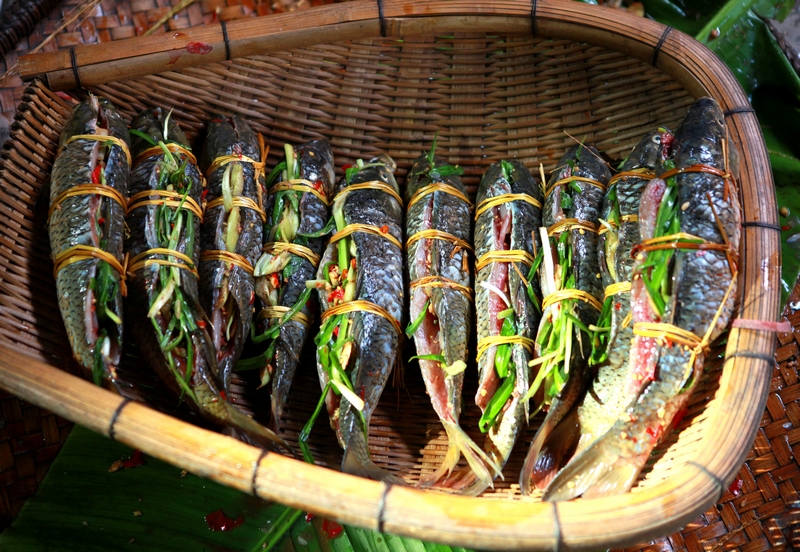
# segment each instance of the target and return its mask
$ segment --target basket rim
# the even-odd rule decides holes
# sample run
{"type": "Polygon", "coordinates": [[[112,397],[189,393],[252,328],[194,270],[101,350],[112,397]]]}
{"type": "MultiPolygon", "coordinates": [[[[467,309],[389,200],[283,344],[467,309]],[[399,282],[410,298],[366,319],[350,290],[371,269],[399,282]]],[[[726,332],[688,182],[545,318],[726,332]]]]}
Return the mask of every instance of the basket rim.
{"type": "MultiPolygon", "coordinates": [[[[180,421],[138,404],[0,345],[0,386],[20,397],[153,456],[254,495],[349,524],[427,540],[486,549],[594,549],[633,544],[675,531],[717,502],[740,467],[754,439],[768,391],[775,345],[773,333],[734,327],[728,335],[725,366],[716,398],[706,412],[708,426],[740,430],[704,436],[705,445],[684,468],[657,485],[615,497],[550,504],[527,500],[479,500],[375,482],[270,453],[180,421]]],[[[613,9],[561,0],[490,0],[477,6],[466,0],[389,0],[356,2],[191,29],[166,46],[163,37],[144,37],[120,41],[137,67],[103,81],[129,79],[146,68],[151,73],[226,59],[226,49],[235,57],[338,41],[459,31],[468,22],[470,32],[491,29],[512,33],[535,31],[537,37],[568,39],[600,46],[650,63],[676,80],[694,96],[709,95],[725,110],[730,132],[743,146],[739,166],[743,220],[740,318],[776,321],[779,313],[779,239],[775,196],[770,165],[760,128],[746,96],[731,72],[711,51],[691,37],[656,22],[613,9]],[[203,39],[214,45],[211,56],[182,56],[190,59],[164,67],[152,62],[180,45],[203,39]],[[259,37],[244,38],[257,27],[259,37]]],[[[99,58],[117,56],[105,45],[86,45],[71,50],[23,57],[19,62],[23,77],[45,76],[51,90],[75,87],[76,80],[87,86],[104,73],[99,58]]]]}

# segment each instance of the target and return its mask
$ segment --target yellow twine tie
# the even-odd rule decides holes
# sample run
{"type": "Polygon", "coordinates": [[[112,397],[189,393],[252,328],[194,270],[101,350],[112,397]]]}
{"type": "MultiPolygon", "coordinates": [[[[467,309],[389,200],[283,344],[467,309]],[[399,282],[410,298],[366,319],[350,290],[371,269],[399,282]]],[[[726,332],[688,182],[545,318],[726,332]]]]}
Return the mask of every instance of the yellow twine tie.
{"type": "Polygon", "coordinates": [[[566,185],[574,181],[578,181],[586,183],[605,192],[607,186],[596,180],[584,177],[576,176],[570,176],[558,180],[548,186],[545,193],[545,197],[548,197],[553,191],[557,187],[566,185]]]}
{"type": "Polygon", "coordinates": [[[252,164],[254,168],[254,181],[258,197],[257,208],[247,205],[241,205],[257,211],[263,220],[266,219],[263,209],[262,187],[260,181],[261,176],[263,175],[267,156],[269,151],[269,147],[265,146],[263,135],[259,133],[258,139],[261,161],[257,161],[247,156],[241,155],[227,155],[216,158],[211,164],[206,171],[206,178],[210,178],[213,173],[220,168],[233,162],[240,162],[252,164]]]}
{"type": "Polygon", "coordinates": [[[518,262],[522,263],[528,266],[532,266],[535,260],[533,256],[527,252],[522,250],[501,250],[499,251],[489,251],[478,259],[476,263],[476,271],[481,270],[489,264],[497,262],[515,263],[518,262]]]}
{"type": "Polygon", "coordinates": [[[53,213],[67,198],[85,195],[100,195],[112,199],[125,209],[127,203],[124,197],[119,191],[108,185],[96,184],[79,184],[68,189],[59,194],[53,201],[48,212],[48,222],[53,213]]]}
{"type": "Polygon", "coordinates": [[[67,139],[59,151],[59,152],[70,143],[77,140],[86,140],[102,142],[109,142],[121,148],[125,154],[129,166],[131,165],[132,159],[130,151],[127,144],[119,138],[110,135],[86,134],[81,134],[77,135],[74,135],[67,139]]]}
{"type": "Polygon", "coordinates": [[[464,295],[472,302],[473,292],[472,288],[460,284],[450,279],[439,276],[426,276],[413,281],[408,285],[411,290],[418,288],[450,288],[460,292],[464,295]]]}
{"type": "Polygon", "coordinates": [[[472,246],[465,241],[451,234],[441,231],[433,229],[428,229],[416,233],[407,239],[406,249],[409,249],[413,243],[423,239],[431,239],[451,242],[456,246],[467,251],[472,252],[472,246]]]}
{"type": "Polygon", "coordinates": [[[639,168],[628,171],[624,171],[616,174],[609,180],[608,187],[610,187],[614,184],[619,180],[625,178],[632,177],[636,177],[645,180],[651,180],[655,178],[655,174],[650,170],[646,168],[639,168]]]}
{"type": "Polygon", "coordinates": [[[598,311],[602,311],[602,303],[592,295],[582,290],[574,289],[564,289],[551,293],[543,298],[542,309],[565,300],[576,299],[585,302],[593,307],[598,311]]]}
{"type": "Polygon", "coordinates": [[[201,222],[203,219],[203,211],[199,204],[193,199],[187,195],[169,190],[144,190],[133,195],[129,200],[129,204],[126,211],[126,215],[131,213],[135,209],[148,205],[162,205],[174,208],[183,208],[193,213],[201,222]],[[149,199],[156,195],[156,199],[149,199]]]}
{"type": "Polygon", "coordinates": [[[388,229],[384,232],[382,229],[375,226],[362,224],[350,224],[333,235],[329,240],[329,244],[332,244],[354,233],[369,233],[385,239],[397,247],[401,250],[403,249],[401,242],[391,234],[389,233],[388,229]]]}
{"type": "Polygon", "coordinates": [[[272,254],[278,254],[282,252],[286,252],[303,258],[307,260],[316,268],[319,264],[320,260],[320,256],[307,247],[298,244],[283,242],[269,242],[264,245],[263,250],[264,252],[272,254]]]}
{"type": "MultiPolygon", "coordinates": [[[[164,155],[164,152],[161,146],[154,146],[144,150],[135,157],[132,164],[132,168],[136,166],[144,160],[153,156],[164,155]]],[[[180,154],[186,157],[191,164],[196,165],[197,163],[196,157],[187,149],[175,143],[167,143],[165,146],[167,150],[174,154],[180,154]]]]}
{"type": "Polygon", "coordinates": [[[435,182],[418,189],[410,199],[407,205],[407,213],[411,208],[412,206],[418,202],[425,196],[438,191],[451,195],[467,203],[469,209],[472,209],[473,205],[469,199],[456,187],[443,182],[435,182]]]}
{"type": "Polygon", "coordinates": [[[527,350],[532,357],[534,353],[535,340],[529,338],[517,335],[510,336],[488,336],[480,339],[477,348],[477,360],[479,360],[486,351],[491,347],[506,344],[514,345],[515,344],[519,344],[527,350]]]}
{"type": "Polygon", "coordinates": [[[132,277],[140,270],[148,266],[156,265],[176,267],[191,272],[195,277],[199,277],[193,261],[189,256],[175,250],[166,248],[154,248],[145,251],[135,256],[130,262],[128,268],[128,275],[132,277]],[[160,255],[169,256],[180,260],[182,263],[166,259],[152,258],[147,258],[154,255],[160,255]]]}
{"type": "Polygon", "coordinates": [[[475,214],[475,219],[476,221],[481,214],[490,209],[499,205],[516,201],[523,201],[532,205],[537,208],[541,209],[542,205],[538,200],[527,194],[503,194],[501,195],[487,198],[479,204],[475,214]]]}
{"type": "Polygon", "coordinates": [[[290,179],[292,180],[282,181],[275,184],[269,189],[269,195],[281,191],[298,191],[304,193],[310,193],[316,197],[326,206],[330,205],[329,199],[320,191],[314,187],[313,183],[305,179],[290,179]]]}
{"type": "Polygon", "coordinates": [[[353,312],[368,312],[382,317],[392,323],[397,333],[399,338],[402,338],[403,333],[399,322],[383,308],[371,302],[362,300],[353,300],[331,307],[321,315],[322,323],[331,316],[353,312]]]}
{"type": "Polygon", "coordinates": [[[568,218],[560,221],[550,226],[547,231],[548,236],[554,236],[568,230],[576,230],[594,233],[598,233],[598,226],[591,222],[575,218],[568,218]]]}
{"type": "MultiPolygon", "coordinates": [[[[64,268],[76,262],[87,260],[94,258],[105,262],[111,266],[120,276],[120,289],[123,296],[127,296],[127,289],[125,279],[126,270],[122,263],[112,254],[97,247],[85,245],[75,245],[63,251],[54,258],[54,278],[64,268]]],[[[125,262],[127,262],[126,256],[125,262]]]]}
{"type": "Polygon", "coordinates": [[[630,281],[620,282],[611,284],[605,288],[604,295],[604,299],[623,293],[627,293],[631,291],[632,285],[630,281]]]}
{"type": "MultiPolygon", "coordinates": [[[[231,201],[232,207],[240,207],[250,209],[256,212],[264,223],[266,221],[266,215],[264,211],[255,201],[248,197],[244,196],[234,196],[231,201]]],[[[221,196],[207,203],[205,207],[206,211],[213,208],[224,205],[224,198],[221,196]]]]}
{"type": "Polygon", "coordinates": [[[382,191],[392,196],[402,207],[403,203],[402,199],[396,190],[390,185],[382,181],[374,181],[370,181],[349,185],[340,191],[334,198],[333,203],[342,202],[350,192],[361,190],[373,190],[382,191]]]}
{"type": "Polygon", "coordinates": [[[243,256],[230,251],[220,250],[210,250],[201,252],[200,257],[200,261],[220,261],[232,264],[241,268],[247,272],[252,276],[254,272],[254,269],[247,259],[243,256]]]}
{"type": "MultiPolygon", "coordinates": [[[[280,319],[282,324],[288,321],[283,319],[287,312],[291,311],[291,307],[275,306],[262,308],[255,320],[258,322],[268,319],[280,319]]],[[[298,322],[307,328],[311,326],[311,321],[303,312],[297,311],[290,319],[298,322]]]]}

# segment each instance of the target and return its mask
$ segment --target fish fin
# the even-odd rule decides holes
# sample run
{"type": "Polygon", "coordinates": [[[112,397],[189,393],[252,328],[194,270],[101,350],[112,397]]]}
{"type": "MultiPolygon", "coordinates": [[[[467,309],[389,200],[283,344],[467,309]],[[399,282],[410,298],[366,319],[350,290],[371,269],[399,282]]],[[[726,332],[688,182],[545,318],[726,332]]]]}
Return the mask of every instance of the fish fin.
{"type": "Polygon", "coordinates": [[[551,502],[569,500],[583,494],[603,478],[605,474],[612,470],[615,464],[619,459],[619,455],[611,452],[605,444],[609,439],[607,434],[574,458],[557,474],[544,491],[542,500],[551,502]]]}
{"type": "Polygon", "coordinates": [[[429,487],[441,482],[447,489],[446,482],[463,454],[470,468],[480,483],[490,486],[493,478],[502,473],[502,468],[495,463],[466,433],[457,423],[443,421],[443,425],[447,433],[448,439],[448,449],[442,465],[432,474],[420,480],[419,487],[429,487]]]}
{"type": "Polygon", "coordinates": [[[350,434],[352,435],[345,447],[342,465],[342,472],[367,478],[378,481],[382,481],[393,484],[406,485],[405,481],[375,464],[370,457],[365,439],[363,434],[358,430],[350,434]]]}
{"type": "Polygon", "coordinates": [[[583,493],[583,498],[594,498],[618,495],[627,492],[634,484],[641,470],[644,463],[634,462],[617,462],[610,470],[605,472],[597,481],[597,482],[583,493]]]}
{"type": "Polygon", "coordinates": [[[285,440],[268,428],[263,426],[245,414],[232,404],[223,401],[225,412],[225,428],[224,433],[252,445],[262,448],[273,450],[283,448],[290,456],[295,457],[294,452],[285,440]]]}
{"type": "MultiPolygon", "coordinates": [[[[532,466],[530,477],[537,489],[544,490],[558,472],[569,460],[575,452],[580,438],[580,427],[577,407],[575,408],[545,437],[535,461],[532,466]]],[[[523,475],[526,469],[523,468],[523,475]]]]}

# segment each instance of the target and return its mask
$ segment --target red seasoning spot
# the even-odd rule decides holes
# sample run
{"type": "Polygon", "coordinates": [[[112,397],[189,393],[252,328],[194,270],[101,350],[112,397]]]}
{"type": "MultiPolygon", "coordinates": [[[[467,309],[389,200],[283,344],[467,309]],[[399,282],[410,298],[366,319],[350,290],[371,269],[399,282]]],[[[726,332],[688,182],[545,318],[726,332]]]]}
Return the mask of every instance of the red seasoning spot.
{"type": "Polygon", "coordinates": [[[244,518],[240,516],[234,520],[225,515],[221,509],[207,515],[204,518],[210,530],[217,532],[224,531],[229,531],[244,524],[244,518]]]}
{"type": "Polygon", "coordinates": [[[224,390],[221,390],[220,392],[220,396],[223,400],[227,400],[227,396],[224,390]]]}
{"type": "Polygon", "coordinates": [[[781,228],[782,231],[787,231],[791,229],[792,228],[788,225],[785,225],[781,226],[781,228]]]}
{"type": "Polygon", "coordinates": [[[327,520],[323,520],[321,528],[324,533],[326,534],[329,539],[333,539],[342,533],[343,527],[337,523],[327,520]]]}
{"type": "Polygon", "coordinates": [[[211,52],[213,48],[211,45],[203,42],[189,42],[186,47],[187,52],[191,54],[207,54],[211,52]]]}
{"type": "Polygon", "coordinates": [[[91,182],[92,184],[96,184],[100,183],[100,177],[101,167],[99,163],[94,169],[91,174],[91,182]]]}
{"type": "Polygon", "coordinates": [[[742,494],[743,480],[741,479],[735,479],[728,489],[736,498],[742,494]]]}
{"type": "Polygon", "coordinates": [[[138,467],[144,464],[144,461],[142,453],[140,450],[134,450],[134,451],[130,458],[122,462],[122,467],[129,469],[133,468],[138,467]]]}
{"type": "Polygon", "coordinates": [[[380,228],[380,231],[385,234],[389,232],[389,228],[388,225],[385,225],[380,228]]]}
{"type": "Polygon", "coordinates": [[[305,519],[306,523],[310,523],[313,519],[315,517],[313,513],[312,515],[310,512],[305,515],[305,519]]]}
{"type": "Polygon", "coordinates": [[[203,320],[198,320],[197,323],[198,327],[202,328],[200,329],[205,329],[206,327],[206,322],[203,320]]]}

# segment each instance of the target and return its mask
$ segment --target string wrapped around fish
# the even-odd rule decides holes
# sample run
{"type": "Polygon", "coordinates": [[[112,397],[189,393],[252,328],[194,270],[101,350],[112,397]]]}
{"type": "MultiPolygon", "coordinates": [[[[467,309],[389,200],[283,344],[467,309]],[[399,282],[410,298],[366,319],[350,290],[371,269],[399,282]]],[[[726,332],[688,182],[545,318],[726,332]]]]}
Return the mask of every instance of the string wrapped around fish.
{"type": "Polygon", "coordinates": [[[331,237],[321,259],[316,282],[308,283],[318,289],[322,316],[321,329],[315,339],[317,351],[317,368],[323,393],[316,410],[301,434],[300,443],[307,461],[314,461],[305,442],[324,401],[340,444],[344,449],[343,472],[396,483],[404,482],[375,464],[369,456],[367,433],[372,414],[401,352],[404,294],[402,229],[403,203],[394,177],[395,161],[383,154],[365,163],[361,161],[345,170],[345,176],[338,184],[332,210],[337,232],[331,237]]]}
{"type": "Polygon", "coordinates": [[[201,254],[199,267],[201,303],[211,322],[209,330],[216,351],[218,370],[216,375],[223,390],[228,393],[232,372],[249,334],[254,309],[255,287],[253,268],[261,252],[264,221],[263,200],[266,193],[264,183],[263,138],[256,135],[245,121],[235,115],[230,118],[217,116],[210,120],[199,164],[207,178],[207,201],[200,233],[201,254]]]}
{"type": "Polygon", "coordinates": [[[639,199],[643,190],[667,154],[673,136],[669,130],[661,128],[647,134],[620,166],[620,172],[610,179],[604,200],[600,223],[598,246],[599,268],[605,289],[603,307],[596,325],[599,329],[595,336],[599,341],[589,362],[597,371],[588,389],[548,437],[535,460],[533,480],[541,490],[574,454],[584,449],[597,437],[605,433],[621,412],[638,394],[639,386],[630,380],[628,369],[628,352],[634,331],[630,319],[630,281],[633,262],[630,253],[634,245],[640,241],[638,219],[639,199]],[[553,452],[559,455],[553,459],[553,452]]]}
{"type": "Polygon", "coordinates": [[[448,439],[448,449],[441,467],[419,482],[422,486],[447,485],[446,480],[463,454],[482,487],[488,487],[501,470],[460,427],[461,396],[468,353],[468,344],[471,333],[473,295],[469,257],[472,250],[470,233],[471,205],[459,176],[463,171],[434,156],[436,144],[435,139],[430,153],[419,156],[410,170],[405,193],[407,205],[406,232],[406,256],[409,275],[410,305],[410,324],[406,331],[407,337],[414,337],[421,372],[433,406],[445,429],[448,439]]]}
{"type": "Polygon", "coordinates": [[[533,439],[520,476],[520,488],[524,495],[530,492],[531,478],[537,485],[553,476],[570,442],[563,437],[553,433],[557,426],[583,395],[591,378],[589,360],[605,347],[600,337],[602,330],[596,326],[602,307],[602,281],[598,265],[597,248],[600,212],[607,183],[612,174],[595,148],[578,143],[569,149],[560,160],[548,183],[543,218],[544,227],[540,228],[542,251],[540,278],[543,295],[543,313],[536,337],[537,359],[531,364],[538,367],[536,377],[525,397],[540,396],[539,407],[547,409],[547,415],[533,439]]]}
{"type": "Polygon", "coordinates": [[[565,500],[578,496],[591,497],[615,495],[629,490],[635,482],[653,449],[669,431],[676,415],[687,403],[702,373],[707,347],[726,327],[733,313],[737,271],[737,258],[741,229],[740,211],[734,177],[736,171],[735,154],[728,141],[723,113],[715,100],[702,98],[693,104],[675,133],[672,143],[672,156],[660,169],[660,178],[651,180],[644,191],[639,210],[639,223],[642,243],[632,249],[636,262],[632,279],[631,300],[634,340],[631,347],[629,371],[641,376],[639,396],[621,413],[610,429],[569,462],[546,489],[543,498],[550,501],[565,500]]]}
{"type": "MultiPolygon", "coordinates": [[[[476,261],[475,300],[477,319],[477,359],[480,383],[474,400],[483,412],[478,426],[486,435],[484,451],[491,461],[487,466],[497,473],[505,465],[520,431],[527,423],[529,413],[528,400],[523,399],[530,385],[530,370],[528,363],[533,357],[533,336],[541,314],[541,295],[535,277],[534,261],[537,250],[536,228],[541,224],[542,193],[528,169],[518,161],[501,161],[491,165],[484,174],[478,190],[475,217],[474,242],[476,261]]],[[[447,484],[449,488],[467,495],[478,495],[491,484],[473,470],[457,472],[447,484]]]]}
{"type": "Polygon", "coordinates": [[[58,153],[51,172],[48,228],[59,307],[74,356],[82,366],[91,372],[93,381],[100,385],[104,380],[115,382],[123,344],[123,310],[122,297],[125,293],[123,246],[124,221],[131,158],[128,128],[112,104],[104,98],[90,95],[89,99],[77,105],[67,121],[60,137],[58,153]]]}
{"type": "Polygon", "coordinates": [[[329,206],[332,199],[335,180],[333,158],[329,142],[323,140],[313,140],[294,148],[285,144],[285,160],[278,164],[267,179],[269,194],[267,198],[264,252],[255,265],[256,288],[260,309],[255,319],[253,341],[262,345],[263,353],[254,359],[240,360],[236,369],[259,368],[261,372],[261,386],[271,386],[272,427],[278,427],[306,338],[313,320],[312,314],[307,305],[313,288],[307,287],[306,282],[315,279],[326,235],[329,231],[329,206]]]}

